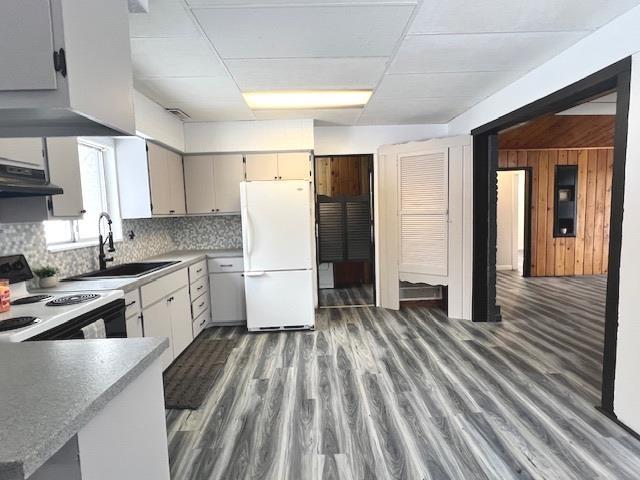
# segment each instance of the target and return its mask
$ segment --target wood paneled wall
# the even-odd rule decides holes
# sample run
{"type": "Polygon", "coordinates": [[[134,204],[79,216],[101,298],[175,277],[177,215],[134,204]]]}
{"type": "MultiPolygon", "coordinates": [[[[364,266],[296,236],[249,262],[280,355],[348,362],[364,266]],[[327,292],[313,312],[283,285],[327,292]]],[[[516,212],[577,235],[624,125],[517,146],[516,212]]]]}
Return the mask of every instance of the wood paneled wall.
{"type": "Polygon", "coordinates": [[[531,222],[531,276],[553,276],[606,274],[608,263],[609,235],[609,224],[611,208],[611,193],[613,162],[613,148],[578,149],[499,150],[499,168],[532,167],[531,222]],[[554,238],[553,229],[555,165],[578,165],[577,218],[577,233],[575,238],[554,238]]]}
{"type": "Polygon", "coordinates": [[[370,189],[369,178],[369,170],[372,159],[372,155],[345,155],[343,156],[330,156],[316,157],[316,188],[318,195],[335,196],[356,196],[368,194],[370,189]]]}

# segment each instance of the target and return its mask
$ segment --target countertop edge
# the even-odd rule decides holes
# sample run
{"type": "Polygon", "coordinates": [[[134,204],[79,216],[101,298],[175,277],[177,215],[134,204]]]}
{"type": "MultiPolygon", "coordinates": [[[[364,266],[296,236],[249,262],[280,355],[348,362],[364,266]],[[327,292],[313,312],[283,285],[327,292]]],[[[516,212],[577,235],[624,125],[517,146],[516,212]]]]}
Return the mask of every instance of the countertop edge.
{"type": "Polygon", "coordinates": [[[112,400],[130,384],[158,358],[169,345],[168,338],[157,339],[156,345],[134,366],[117,380],[95,400],[86,406],[84,411],[66,425],[62,425],[60,431],[54,436],[49,438],[44,445],[38,445],[34,446],[32,453],[23,459],[0,464],[0,473],[5,466],[15,465],[18,461],[21,465],[25,479],[29,477],[86,425],[112,400]]]}

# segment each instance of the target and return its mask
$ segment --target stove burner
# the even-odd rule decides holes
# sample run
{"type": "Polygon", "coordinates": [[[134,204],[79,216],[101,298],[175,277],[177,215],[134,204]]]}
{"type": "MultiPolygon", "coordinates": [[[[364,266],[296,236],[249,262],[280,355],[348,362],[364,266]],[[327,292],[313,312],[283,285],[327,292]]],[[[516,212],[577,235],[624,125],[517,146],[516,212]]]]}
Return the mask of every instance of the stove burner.
{"type": "Polygon", "coordinates": [[[0,331],[6,331],[21,328],[29,325],[37,321],[37,317],[26,316],[21,317],[15,317],[0,321],[0,331]]]}
{"type": "Polygon", "coordinates": [[[98,298],[101,296],[98,294],[76,294],[74,295],[65,296],[57,298],[46,303],[47,306],[65,306],[78,304],[93,300],[98,298]]]}
{"type": "Polygon", "coordinates": [[[52,298],[52,296],[48,295],[31,295],[33,296],[29,296],[16,299],[12,301],[11,300],[11,305],[19,305],[35,303],[52,298]]]}

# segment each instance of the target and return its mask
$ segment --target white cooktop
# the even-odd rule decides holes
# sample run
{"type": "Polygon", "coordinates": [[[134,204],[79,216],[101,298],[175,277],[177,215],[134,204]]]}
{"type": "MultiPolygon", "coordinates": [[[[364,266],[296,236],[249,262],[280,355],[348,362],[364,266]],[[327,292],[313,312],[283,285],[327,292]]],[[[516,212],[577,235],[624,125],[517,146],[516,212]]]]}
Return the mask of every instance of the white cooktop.
{"type": "Polygon", "coordinates": [[[23,328],[0,332],[0,342],[21,342],[76,318],[120,298],[124,298],[124,293],[119,290],[87,292],[50,292],[46,290],[27,291],[26,284],[22,283],[11,285],[11,299],[15,300],[26,296],[44,294],[51,295],[51,298],[35,303],[20,305],[12,305],[10,312],[0,313],[0,321],[10,318],[28,316],[35,317],[39,320],[23,328]],[[58,306],[47,306],[46,303],[53,299],[76,294],[86,294],[93,293],[100,295],[95,299],[74,305],[58,306]]]}

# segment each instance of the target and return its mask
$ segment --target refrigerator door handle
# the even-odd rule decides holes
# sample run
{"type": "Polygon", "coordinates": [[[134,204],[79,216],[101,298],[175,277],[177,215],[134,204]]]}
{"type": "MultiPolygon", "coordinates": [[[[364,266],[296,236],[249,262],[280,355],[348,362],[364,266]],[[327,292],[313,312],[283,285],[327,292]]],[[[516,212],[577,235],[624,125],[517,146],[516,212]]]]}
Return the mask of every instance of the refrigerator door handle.
{"type": "Polygon", "coordinates": [[[257,277],[264,276],[266,272],[262,271],[256,271],[254,272],[245,272],[244,275],[246,277],[257,277]]]}
{"type": "Polygon", "coordinates": [[[252,228],[251,221],[248,209],[245,206],[244,212],[244,216],[246,220],[246,245],[247,249],[246,253],[247,263],[248,261],[247,269],[250,269],[250,262],[252,247],[252,228]]]}

